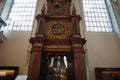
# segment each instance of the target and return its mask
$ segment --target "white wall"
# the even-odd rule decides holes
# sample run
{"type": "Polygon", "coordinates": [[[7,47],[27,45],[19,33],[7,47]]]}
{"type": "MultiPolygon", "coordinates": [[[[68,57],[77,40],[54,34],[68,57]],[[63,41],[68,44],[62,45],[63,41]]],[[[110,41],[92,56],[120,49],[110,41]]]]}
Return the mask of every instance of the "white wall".
{"type": "Polygon", "coordinates": [[[87,41],[86,45],[88,50],[86,54],[87,54],[88,62],[88,66],[89,70],[90,80],[95,80],[95,76],[93,75],[95,75],[94,70],[95,67],[120,67],[120,61],[119,63],[120,59],[119,61],[120,55],[120,48],[119,39],[117,37],[116,33],[112,32],[108,33],[110,32],[106,33],[108,32],[86,32],[86,37],[87,41]]]}
{"type": "Polygon", "coordinates": [[[6,35],[7,36],[7,40],[3,42],[0,46],[0,66],[19,66],[20,68],[20,74],[26,74],[27,72],[28,67],[27,62],[27,50],[29,46],[28,42],[29,44],[30,33],[32,32],[28,31],[8,31],[6,35]]]}

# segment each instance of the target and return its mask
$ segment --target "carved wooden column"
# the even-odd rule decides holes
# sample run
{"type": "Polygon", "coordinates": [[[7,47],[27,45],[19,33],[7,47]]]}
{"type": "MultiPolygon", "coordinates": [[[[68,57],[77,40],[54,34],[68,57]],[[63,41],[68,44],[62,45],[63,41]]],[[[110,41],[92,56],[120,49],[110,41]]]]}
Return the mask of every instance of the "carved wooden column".
{"type": "Polygon", "coordinates": [[[42,50],[43,40],[38,38],[31,38],[30,41],[32,43],[31,54],[31,58],[30,63],[29,70],[28,74],[29,72],[28,76],[29,75],[27,80],[39,80],[40,68],[41,58],[42,50]]]}
{"type": "Polygon", "coordinates": [[[77,28],[76,29],[76,24],[73,18],[72,23],[72,33],[73,35],[76,34],[77,28]]]}
{"type": "Polygon", "coordinates": [[[76,21],[77,26],[76,24],[77,30],[77,34],[80,35],[80,30],[79,21],[76,21]]]}
{"type": "Polygon", "coordinates": [[[74,48],[74,65],[75,69],[74,67],[75,73],[75,80],[83,80],[83,70],[84,72],[83,68],[83,64],[82,61],[83,63],[82,58],[82,54],[84,54],[80,51],[83,49],[79,48],[74,48]]]}
{"type": "Polygon", "coordinates": [[[31,78],[28,80],[39,80],[39,74],[40,68],[41,54],[39,49],[39,52],[32,52],[31,59],[32,60],[30,64],[31,64],[30,68],[31,66],[31,71],[29,71],[29,75],[32,75],[28,77],[31,78]]]}
{"type": "Polygon", "coordinates": [[[82,56],[85,52],[83,46],[86,42],[86,40],[85,39],[80,37],[81,36],[75,36],[71,38],[71,40],[73,48],[74,62],[74,68],[75,80],[84,80],[84,72],[83,74],[84,70],[83,66],[83,62],[82,59],[83,61],[82,56]]]}
{"type": "Polygon", "coordinates": [[[51,13],[50,9],[51,11],[51,2],[48,0],[47,9],[47,15],[50,15],[51,13]]]}
{"type": "Polygon", "coordinates": [[[81,18],[80,16],[76,15],[72,15],[72,34],[75,35],[79,35],[80,37],[80,29],[79,22],[81,18]]]}
{"type": "Polygon", "coordinates": [[[45,16],[43,15],[38,15],[36,16],[37,22],[37,28],[36,33],[36,37],[43,37],[44,36],[44,32],[45,22],[45,16]]]}
{"type": "Polygon", "coordinates": [[[71,3],[69,2],[67,2],[66,7],[66,14],[69,15],[70,15],[70,7],[71,3]]]}

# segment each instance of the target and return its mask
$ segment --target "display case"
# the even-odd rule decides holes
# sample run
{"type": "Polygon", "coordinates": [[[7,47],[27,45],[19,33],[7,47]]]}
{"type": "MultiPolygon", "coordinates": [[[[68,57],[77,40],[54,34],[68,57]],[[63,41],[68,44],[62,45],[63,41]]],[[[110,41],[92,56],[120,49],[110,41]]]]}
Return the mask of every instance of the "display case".
{"type": "Polygon", "coordinates": [[[96,80],[120,80],[120,68],[111,68],[103,67],[105,68],[101,67],[103,68],[98,67],[100,68],[95,68],[95,74],[96,80]]]}
{"type": "Polygon", "coordinates": [[[0,66],[0,80],[15,80],[16,76],[18,75],[19,67],[15,66],[0,66]]]}

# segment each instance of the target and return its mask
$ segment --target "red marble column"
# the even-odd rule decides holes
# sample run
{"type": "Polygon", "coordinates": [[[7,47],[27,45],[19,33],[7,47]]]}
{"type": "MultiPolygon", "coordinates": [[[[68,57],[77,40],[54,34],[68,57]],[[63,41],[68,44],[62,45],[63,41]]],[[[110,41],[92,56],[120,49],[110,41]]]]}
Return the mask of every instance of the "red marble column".
{"type": "Polygon", "coordinates": [[[74,67],[75,73],[75,80],[83,80],[83,68],[82,57],[81,48],[75,48],[74,51],[74,63],[75,69],[74,67]]]}

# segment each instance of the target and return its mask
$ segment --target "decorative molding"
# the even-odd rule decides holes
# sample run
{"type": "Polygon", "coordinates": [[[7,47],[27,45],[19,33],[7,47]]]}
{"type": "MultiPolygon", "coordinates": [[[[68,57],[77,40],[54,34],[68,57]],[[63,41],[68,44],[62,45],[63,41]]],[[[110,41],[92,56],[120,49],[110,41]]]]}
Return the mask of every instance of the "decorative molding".
{"type": "Polygon", "coordinates": [[[44,45],[41,43],[34,43],[34,47],[42,47],[44,45]]]}
{"type": "Polygon", "coordinates": [[[36,37],[43,37],[43,34],[36,34],[36,37]]]}
{"type": "Polygon", "coordinates": [[[80,44],[73,44],[73,47],[81,47],[82,49],[82,45],[80,44]]]}
{"type": "Polygon", "coordinates": [[[54,46],[56,45],[51,45],[47,46],[47,45],[43,47],[45,48],[71,48],[71,46],[66,46],[64,45],[65,46],[61,45],[54,46]]]}

